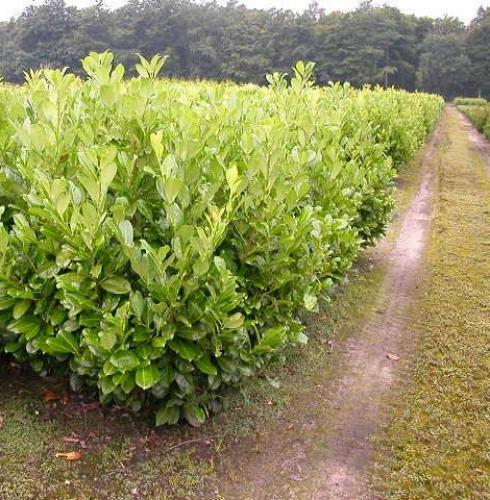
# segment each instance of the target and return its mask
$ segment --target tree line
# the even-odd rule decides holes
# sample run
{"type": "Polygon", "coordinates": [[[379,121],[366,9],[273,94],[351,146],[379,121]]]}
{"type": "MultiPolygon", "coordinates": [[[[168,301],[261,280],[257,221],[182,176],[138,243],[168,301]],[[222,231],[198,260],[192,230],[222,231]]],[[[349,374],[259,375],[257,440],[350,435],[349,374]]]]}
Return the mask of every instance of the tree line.
{"type": "Polygon", "coordinates": [[[320,85],[332,81],[349,81],[352,85],[377,84],[413,90],[417,89],[441,94],[448,98],[458,95],[482,95],[490,98],[490,8],[481,8],[468,26],[456,18],[435,19],[404,14],[390,6],[374,7],[370,1],[363,1],[355,11],[326,13],[314,2],[302,14],[280,9],[249,9],[233,0],[223,6],[213,1],[197,2],[190,0],[129,0],[125,6],[111,11],[99,0],[92,7],[80,9],[66,5],[65,0],[46,0],[43,5],[27,7],[19,17],[0,24],[0,73],[7,81],[22,82],[26,70],[47,66],[67,67],[75,73],[82,74],[80,59],[90,51],[111,50],[128,69],[134,67],[137,52],[147,56],[157,53],[169,55],[165,74],[178,77],[265,83],[266,72],[287,72],[297,60],[316,61],[315,79],[320,85]]]}

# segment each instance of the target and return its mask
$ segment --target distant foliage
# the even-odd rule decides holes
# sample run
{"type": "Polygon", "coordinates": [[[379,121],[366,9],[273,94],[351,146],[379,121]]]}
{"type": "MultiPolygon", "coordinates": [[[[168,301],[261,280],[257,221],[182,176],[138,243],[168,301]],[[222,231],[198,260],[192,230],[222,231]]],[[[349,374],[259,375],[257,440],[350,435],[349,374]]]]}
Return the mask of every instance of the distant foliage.
{"type": "Polygon", "coordinates": [[[307,342],[300,312],[317,310],[317,303],[346,273],[362,246],[370,244],[384,232],[393,205],[392,190],[396,171],[416,152],[439,116],[443,103],[441,97],[376,88],[359,90],[337,84],[321,90],[311,80],[314,65],[299,62],[290,81],[283,75],[270,75],[270,87],[155,79],[165,60],[140,60],[137,78],[124,80],[124,66],[114,66],[112,53],[92,54],[83,60],[86,80],[58,70],[31,71],[24,86],[0,86],[0,193],[1,197],[0,258],[0,348],[43,375],[54,369],[69,376],[73,390],[85,385],[97,389],[104,404],[111,401],[138,409],[145,403],[157,404],[157,424],[174,423],[183,417],[194,426],[202,423],[210,411],[217,409],[223,389],[257,373],[271,358],[281,356],[285,346],[307,342]]]}
{"type": "Polygon", "coordinates": [[[487,103],[486,99],[480,98],[472,98],[458,97],[454,99],[454,103],[458,106],[485,106],[487,103]]]}
{"type": "Polygon", "coordinates": [[[387,6],[373,7],[366,1],[356,11],[325,13],[315,2],[301,14],[281,9],[267,10],[249,9],[235,2],[198,2],[190,0],[132,0],[114,11],[108,10],[101,1],[89,8],[81,9],[66,5],[65,0],[46,0],[41,5],[29,6],[19,18],[7,23],[0,23],[0,74],[13,82],[23,82],[23,72],[43,67],[60,68],[68,67],[74,74],[83,75],[80,60],[91,51],[111,50],[119,62],[132,69],[138,61],[135,52],[150,57],[157,53],[170,55],[166,64],[166,73],[179,78],[195,78],[266,84],[265,74],[284,73],[298,60],[316,61],[316,81],[323,86],[332,81],[348,82],[357,87],[368,84],[439,93],[450,100],[459,95],[483,95],[490,98],[489,78],[490,70],[490,9],[481,9],[468,27],[455,18],[433,19],[402,14],[398,9],[387,6]]]}

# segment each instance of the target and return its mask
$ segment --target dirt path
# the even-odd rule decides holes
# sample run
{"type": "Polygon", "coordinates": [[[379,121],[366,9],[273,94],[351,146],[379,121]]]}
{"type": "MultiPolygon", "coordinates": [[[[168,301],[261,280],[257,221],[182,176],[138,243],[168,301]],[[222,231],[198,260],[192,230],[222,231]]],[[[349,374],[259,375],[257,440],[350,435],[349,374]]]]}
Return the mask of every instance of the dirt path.
{"type": "MultiPolygon", "coordinates": [[[[386,239],[374,251],[372,257],[386,265],[386,274],[376,309],[371,315],[368,311],[362,332],[354,332],[342,345],[336,346],[335,376],[329,381],[317,385],[315,393],[310,395],[326,412],[315,413],[323,418],[329,413],[328,423],[317,417],[303,418],[298,429],[288,433],[276,426],[259,438],[260,449],[253,448],[239,451],[239,475],[229,471],[229,481],[222,484],[220,494],[227,499],[283,499],[287,498],[330,499],[356,499],[371,498],[365,476],[373,448],[370,437],[386,419],[384,408],[393,386],[403,373],[404,359],[413,346],[416,335],[407,324],[408,307],[418,284],[417,274],[432,218],[432,197],[434,174],[437,170],[437,158],[435,153],[441,141],[441,134],[436,130],[424,153],[420,185],[408,210],[400,218],[394,240],[386,239]]],[[[298,411],[293,401],[291,409],[293,415],[298,411]]]]}
{"type": "Polygon", "coordinates": [[[403,385],[401,393],[393,398],[390,423],[376,437],[375,466],[372,470],[371,480],[376,491],[382,492],[382,498],[445,499],[490,499],[490,464],[488,452],[490,448],[490,401],[488,394],[490,315],[490,191],[489,153],[477,147],[462,115],[453,108],[448,110],[442,131],[441,146],[438,151],[437,195],[434,199],[434,220],[423,263],[423,282],[411,308],[410,322],[420,333],[416,352],[411,361],[410,383],[403,385]]]}
{"type": "Polygon", "coordinates": [[[339,409],[338,416],[339,423],[333,436],[327,444],[331,456],[319,467],[313,499],[359,499],[369,497],[364,474],[372,449],[369,439],[375,430],[386,420],[383,410],[384,401],[399,375],[401,363],[397,362],[411,349],[417,332],[411,331],[407,320],[408,306],[417,285],[417,272],[425,245],[431,221],[432,188],[435,168],[435,151],[440,137],[437,132],[433,137],[425,153],[422,181],[412,204],[403,217],[400,230],[387,260],[388,268],[384,284],[384,298],[373,316],[368,319],[363,334],[350,343],[342,365],[345,375],[339,382],[333,398],[339,409]]]}

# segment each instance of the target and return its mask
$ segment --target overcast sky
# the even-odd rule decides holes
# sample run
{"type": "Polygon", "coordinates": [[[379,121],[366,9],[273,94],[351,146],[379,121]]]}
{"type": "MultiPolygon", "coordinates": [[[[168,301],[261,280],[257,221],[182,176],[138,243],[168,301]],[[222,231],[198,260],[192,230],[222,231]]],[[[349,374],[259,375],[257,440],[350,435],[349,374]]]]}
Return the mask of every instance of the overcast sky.
{"type": "MultiPolygon", "coordinates": [[[[441,17],[447,14],[459,18],[467,23],[475,16],[479,6],[490,7],[490,0],[382,0],[373,2],[377,4],[387,4],[398,8],[403,12],[420,16],[441,17]]],[[[302,11],[308,4],[310,0],[241,0],[241,2],[250,7],[260,8],[279,7],[302,11]]],[[[24,7],[34,4],[42,4],[43,0],[0,0],[0,20],[6,20],[21,13],[24,7]]],[[[320,7],[324,8],[327,12],[335,10],[351,10],[357,7],[359,0],[319,0],[320,7]]],[[[68,4],[84,7],[94,4],[94,0],[67,0],[68,4]]],[[[124,4],[126,0],[106,0],[106,5],[113,7],[118,7],[124,4]]]]}

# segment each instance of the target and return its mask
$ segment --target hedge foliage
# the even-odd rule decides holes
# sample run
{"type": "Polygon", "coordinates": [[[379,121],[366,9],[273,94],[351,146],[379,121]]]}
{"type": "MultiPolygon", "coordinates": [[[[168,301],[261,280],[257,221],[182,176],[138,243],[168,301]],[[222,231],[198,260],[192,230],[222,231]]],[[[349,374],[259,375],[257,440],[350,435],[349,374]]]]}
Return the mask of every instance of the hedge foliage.
{"type": "Polygon", "coordinates": [[[88,79],[49,69],[29,74],[23,87],[0,86],[0,191],[2,210],[0,233],[0,348],[20,361],[28,361],[39,375],[55,370],[68,375],[74,390],[84,385],[98,389],[102,402],[111,401],[138,409],[145,403],[157,408],[157,424],[177,422],[181,417],[198,426],[217,407],[221,390],[254,374],[287,345],[307,342],[300,318],[301,311],[316,309],[318,300],[346,273],[362,246],[370,244],[384,232],[393,204],[391,194],[396,170],[415,153],[436,121],[444,102],[437,96],[378,89],[355,90],[346,84],[317,89],[311,82],[312,64],[297,63],[290,84],[283,75],[269,75],[270,87],[224,83],[168,81],[156,79],[165,59],[140,60],[137,79],[124,80],[124,67],[114,67],[111,53],[91,54],[82,62],[88,79]]]}
{"type": "Polygon", "coordinates": [[[456,97],[454,100],[454,104],[458,106],[483,106],[487,104],[487,103],[486,99],[482,98],[468,97],[456,97]]]}
{"type": "Polygon", "coordinates": [[[490,104],[483,100],[483,104],[468,104],[468,103],[457,106],[469,119],[478,130],[479,132],[483,133],[486,137],[490,139],[490,104]]]}

